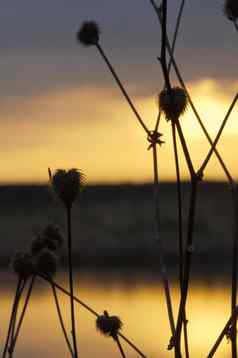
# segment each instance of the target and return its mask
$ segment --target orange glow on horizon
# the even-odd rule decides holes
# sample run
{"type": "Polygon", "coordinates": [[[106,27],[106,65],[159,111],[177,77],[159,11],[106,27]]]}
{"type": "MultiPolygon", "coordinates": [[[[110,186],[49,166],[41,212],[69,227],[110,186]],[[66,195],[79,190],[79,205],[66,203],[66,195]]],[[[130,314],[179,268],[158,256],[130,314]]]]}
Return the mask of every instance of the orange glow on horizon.
{"type": "MultiPolygon", "coordinates": [[[[1,182],[47,182],[47,168],[65,168],[76,167],[82,169],[86,173],[89,183],[102,182],[140,182],[152,180],[152,167],[151,152],[147,150],[148,145],[145,135],[118,90],[82,87],[78,89],[69,89],[31,98],[27,100],[17,99],[13,101],[9,99],[0,116],[1,131],[4,135],[0,147],[2,154],[0,161],[1,169],[1,182]]],[[[192,96],[210,134],[214,138],[233,98],[237,84],[233,83],[230,87],[223,87],[213,80],[208,79],[198,82],[189,84],[192,96]]],[[[201,163],[210,147],[190,110],[180,119],[196,168],[201,163]]],[[[219,143],[218,148],[233,176],[238,177],[237,165],[234,159],[234,150],[238,134],[237,107],[235,107],[219,143]]],[[[159,171],[161,180],[175,180],[175,173],[170,128],[170,124],[163,120],[160,129],[164,136],[166,144],[158,149],[159,163],[159,171]]],[[[155,96],[143,98],[136,98],[135,102],[146,121],[149,129],[153,128],[158,110],[155,96]]],[[[206,179],[224,180],[225,176],[215,158],[208,164],[206,179]]],[[[183,180],[188,177],[185,163],[183,157],[181,161],[182,175],[183,180]]]]}

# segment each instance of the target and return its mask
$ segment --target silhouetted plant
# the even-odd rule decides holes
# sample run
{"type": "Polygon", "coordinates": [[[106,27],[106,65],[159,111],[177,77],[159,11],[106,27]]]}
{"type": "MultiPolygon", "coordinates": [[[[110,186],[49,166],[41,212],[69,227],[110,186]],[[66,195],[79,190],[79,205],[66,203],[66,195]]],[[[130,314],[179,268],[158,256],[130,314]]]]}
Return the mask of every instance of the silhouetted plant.
{"type": "Polygon", "coordinates": [[[108,312],[104,311],[103,315],[98,316],[96,320],[96,327],[100,333],[101,333],[106,336],[109,336],[113,338],[117,344],[120,352],[123,358],[127,357],[126,356],[124,352],[118,337],[118,334],[122,327],[122,323],[119,317],[117,316],[109,316],[108,312]]]}
{"type": "MultiPolygon", "coordinates": [[[[216,147],[232,111],[238,100],[238,94],[235,95],[214,140],[212,140],[192,100],[174,56],[175,47],[182,18],[185,1],[181,1],[171,46],[167,33],[167,0],[162,0],[160,7],[154,0],[149,1],[158,19],[161,30],[161,42],[160,55],[158,59],[164,79],[164,85],[158,96],[158,111],[154,128],[149,129],[140,115],[101,44],[101,33],[99,25],[94,21],[84,21],[77,34],[77,40],[85,47],[94,46],[98,51],[146,135],[152,153],[154,184],[154,232],[158,248],[160,268],[164,291],[171,333],[168,349],[174,351],[175,358],[182,358],[182,346],[181,337],[183,331],[184,337],[185,357],[189,358],[189,341],[188,337],[186,308],[191,276],[192,258],[194,254],[194,232],[196,221],[196,210],[198,186],[202,180],[211,157],[215,154],[225,174],[231,189],[231,197],[233,206],[234,226],[232,242],[231,314],[210,352],[208,358],[213,357],[225,335],[231,340],[231,350],[232,358],[237,358],[237,334],[236,330],[238,310],[237,303],[237,296],[238,214],[238,197],[237,186],[233,178],[216,147]],[[177,318],[175,318],[167,270],[166,257],[164,253],[160,227],[159,180],[157,149],[165,142],[160,138],[164,135],[159,131],[160,124],[163,117],[171,124],[171,131],[173,143],[177,184],[177,197],[178,241],[180,299],[177,318]],[[210,149],[201,164],[196,169],[179,119],[190,106],[202,130],[210,145],[210,149]],[[178,139],[181,145],[190,177],[190,197],[186,223],[187,227],[186,239],[183,237],[182,214],[182,199],[180,173],[180,160],[177,149],[178,139]],[[180,86],[174,86],[170,77],[170,69],[173,68],[180,86]]],[[[36,277],[41,278],[51,286],[60,324],[67,345],[72,358],[78,358],[77,335],[75,319],[75,301],[96,317],[96,327],[101,334],[114,338],[122,357],[126,357],[120,339],[124,340],[142,357],[146,358],[143,352],[121,333],[122,325],[121,319],[116,316],[110,316],[106,310],[100,315],[87,304],[74,295],[73,265],[72,258],[72,208],[80,193],[85,181],[83,173],[79,170],[73,168],[69,170],[59,169],[52,173],[49,168],[50,183],[54,193],[62,204],[66,212],[68,256],[69,292],[53,280],[59,262],[58,253],[62,247],[64,239],[58,227],[50,225],[36,233],[27,250],[16,254],[11,262],[11,266],[17,277],[16,289],[2,358],[13,357],[14,350],[19,333],[32,292],[36,277]],[[57,290],[70,297],[70,308],[72,343],[66,331],[60,307],[57,290]],[[23,292],[27,288],[23,308],[19,315],[19,303],[23,296],[23,292]]],[[[227,18],[233,22],[237,30],[238,8],[238,0],[226,0],[224,4],[224,11],[227,18]]]]}
{"type": "MultiPolygon", "coordinates": [[[[98,38],[96,43],[94,43],[109,69],[139,122],[145,131],[150,144],[149,149],[153,149],[154,176],[155,192],[155,211],[156,235],[159,244],[161,272],[164,285],[165,293],[172,336],[169,346],[170,349],[174,348],[176,358],[181,357],[181,336],[182,326],[184,323],[185,343],[186,358],[189,356],[188,345],[186,309],[187,296],[189,287],[192,255],[194,251],[194,232],[196,213],[197,191],[198,183],[202,180],[206,166],[210,159],[213,153],[215,153],[231,185],[233,194],[232,194],[235,218],[237,213],[237,203],[235,199],[237,196],[235,190],[234,181],[221,156],[217,151],[216,146],[231,112],[237,101],[238,96],[236,95],[213,142],[196,109],[189,94],[177,65],[173,54],[179,26],[185,1],[181,1],[172,48],[170,45],[167,34],[167,1],[163,0],[159,7],[154,0],[150,0],[151,5],[155,11],[161,26],[161,52],[158,58],[160,62],[165,84],[164,88],[159,95],[159,112],[154,130],[149,130],[140,116],[111,63],[101,45],[98,38]],[[179,254],[180,260],[180,278],[181,296],[177,321],[175,326],[168,280],[166,270],[165,260],[160,237],[160,225],[158,195],[158,183],[157,152],[156,145],[162,143],[160,139],[162,135],[158,130],[162,113],[167,120],[171,120],[176,169],[178,200],[179,254]],[[186,109],[189,103],[211,147],[200,168],[196,170],[193,163],[179,119],[186,109]],[[179,161],[177,149],[177,135],[179,137],[191,179],[191,187],[190,204],[187,223],[187,237],[185,242],[183,242],[182,233],[182,202],[180,182],[180,174],[179,161]],[[173,66],[181,87],[172,87],[170,80],[170,67],[173,66]],[[170,58],[168,64],[166,56],[167,51],[170,58]]],[[[235,313],[236,305],[236,291],[237,271],[236,267],[237,259],[237,248],[236,239],[234,235],[233,246],[233,250],[232,297],[232,328],[233,332],[232,337],[232,358],[236,357],[236,317],[235,313]]],[[[229,18],[235,22],[237,18],[237,1],[230,1],[225,2],[225,11],[229,18]]],[[[237,225],[235,220],[235,231],[237,235],[237,225]]],[[[81,28],[80,33],[86,24],[84,23],[81,28]]],[[[78,39],[82,42],[78,35],[78,39]]]]}

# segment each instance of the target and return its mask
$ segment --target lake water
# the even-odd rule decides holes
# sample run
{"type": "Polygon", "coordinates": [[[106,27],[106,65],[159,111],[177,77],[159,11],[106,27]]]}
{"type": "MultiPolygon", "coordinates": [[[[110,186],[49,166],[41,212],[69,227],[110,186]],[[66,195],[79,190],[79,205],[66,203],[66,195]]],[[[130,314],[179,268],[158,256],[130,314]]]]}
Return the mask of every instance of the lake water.
{"type": "MultiPolygon", "coordinates": [[[[77,273],[76,288],[76,295],[99,313],[106,309],[109,313],[118,315],[124,323],[122,333],[129,337],[145,354],[149,358],[160,358],[173,357],[173,353],[166,350],[170,336],[164,297],[159,275],[141,272],[132,268],[126,271],[106,273],[95,272],[85,272],[77,273]]],[[[189,320],[188,326],[191,357],[196,358],[206,357],[229,316],[230,309],[229,304],[229,286],[227,280],[218,276],[206,281],[195,279],[189,292],[187,315],[189,320]]],[[[38,277],[28,309],[16,347],[15,358],[50,358],[54,357],[61,358],[70,357],[58,321],[51,288],[38,277]]],[[[112,339],[102,336],[95,330],[95,317],[83,308],[76,304],[79,357],[90,358],[120,357],[118,349],[112,339]]],[[[0,331],[1,347],[4,341],[16,282],[16,278],[10,273],[2,272],[0,290],[1,303],[0,316],[1,326],[0,331]]],[[[230,357],[230,346],[225,337],[215,357],[222,358],[230,357]]],[[[69,332],[69,322],[67,318],[69,314],[68,298],[63,294],[59,294],[61,305],[69,332]]],[[[126,343],[121,341],[127,357],[139,357],[126,343]]],[[[178,291],[176,285],[172,285],[172,292],[174,307],[177,308],[178,302],[178,291]]],[[[58,274],[54,280],[67,287],[65,274],[58,274]]]]}

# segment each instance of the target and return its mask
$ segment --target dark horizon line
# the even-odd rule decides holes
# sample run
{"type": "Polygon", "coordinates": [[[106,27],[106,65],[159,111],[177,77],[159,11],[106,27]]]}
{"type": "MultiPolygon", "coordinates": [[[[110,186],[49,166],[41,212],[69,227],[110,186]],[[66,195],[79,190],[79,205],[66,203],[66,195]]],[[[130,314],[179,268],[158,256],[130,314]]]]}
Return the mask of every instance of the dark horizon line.
{"type": "MultiPolygon", "coordinates": [[[[109,186],[107,187],[118,186],[130,186],[153,185],[153,181],[120,181],[116,182],[98,181],[92,181],[88,183],[86,182],[85,186],[95,187],[96,186],[102,187],[109,186]]],[[[49,186],[49,182],[43,181],[45,182],[0,182],[0,187],[44,187],[49,186]]],[[[201,183],[212,184],[230,184],[225,180],[221,180],[217,179],[208,180],[204,179],[201,183]]],[[[176,180],[160,180],[159,184],[176,184],[176,180]]],[[[183,184],[188,184],[191,182],[188,180],[181,180],[182,185],[183,184]]]]}

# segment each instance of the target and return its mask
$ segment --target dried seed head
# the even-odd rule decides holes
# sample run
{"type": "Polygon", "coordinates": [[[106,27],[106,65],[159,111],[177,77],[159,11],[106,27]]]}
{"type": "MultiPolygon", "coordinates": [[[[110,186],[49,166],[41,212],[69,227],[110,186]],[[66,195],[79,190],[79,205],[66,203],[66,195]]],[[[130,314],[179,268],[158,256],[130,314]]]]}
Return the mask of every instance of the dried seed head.
{"type": "Polygon", "coordinates": [[[21,278],[24,279],[26,279],[33,274],[34,270],[33,262],[32,257],[28,252],[17,252],[11,260],[10,265],[15,273],[21,278]]]}
{"type": "Polygon", "coordinates": [[[236,21],[238,18],[238,1],[236,0],[227,0],[225,1],[224,10],[225,14],[229,20],[234,21],[236,21]]]}
{"type": "Polygon", "coordinates": [[[73,168],[67,171],[63,169],[58,169],[52,176],[51,183],[54,191],[58,197],[64,204],[67,208],[70,208],[77,197],[80,193],[80,191],[82,188],[84,181],[84,176],[81,171],[73,168]]]}
{"type": "Polygon", "coordinates": [[[58,258],[52,251],[47,249],[43,249],[43,250],[39,252],[35,259],[35,270],[40,273],[51,276],[52,275],[57,271],[58,259],[58,258]]]}
{"type": "Polygon", "coordinates": [[[116,338],[117,335],[119,330],[122,328],[122,323],[119,317],[117,316],[109,316],[107,312],[108,311],[104,311],[104,314],[97,317],[96,322],[96,327],[103,335],[110,336],[114,338],[116,338]]]}
{"type": "Polygon", "coordinates": [[[64,238],[61,232],[60,231],[59,227],[53,224],[49,224],[43,229],[42,233],[42,237],[45,239],[47,248],[53,251],[60,249],[62,247],[64,240],[64,238]]]}
{"type": "Polygon", "coordinates": [[[42,237],[38,234],[35,238],[33,238],[30,244],[30,251],[33,256],[37,255],[38,253],[46,247],[46,244],[44,238],[42,237]]]}
{"type": "Polygon", "coordinates": [[[170,90],[169,92],[166,88],[166,90],[162,90],[160,94],[159,95],[159,107],[160,109],[164,114],[167,120],[177,120],[186,110],[188,103],[187,96],[185,90],[179,87],[175,87],[170,90]]]}
{"type": "Polygon", "coordinates": [[[100,31],[97,23],[93,21],[87,21],[89,22],[84,22],[81,27],[77,33],[77,39],[80,43],[84,45],[84,46],[97,45],[99,41],[99,37],[100,31]]]}
{"type": "Polygon", "coordinates": [[[30,248],[32,255],[35,255],[45,248],[49,249],[50,250],[55,251],[59,250],[62,246],[64,239],[63,235],[61,233],[59,228],[53,224],[48,224],[42,231],[38,232],[35,238],[31,241],[30,248]]]}

